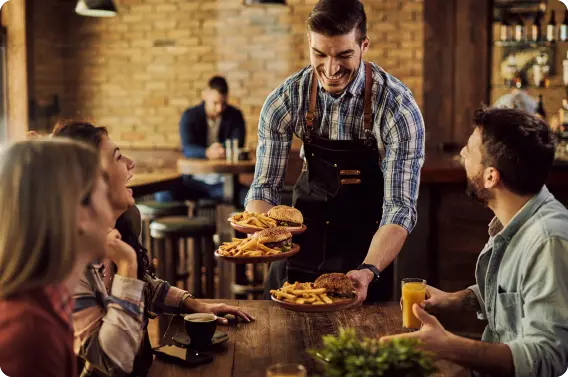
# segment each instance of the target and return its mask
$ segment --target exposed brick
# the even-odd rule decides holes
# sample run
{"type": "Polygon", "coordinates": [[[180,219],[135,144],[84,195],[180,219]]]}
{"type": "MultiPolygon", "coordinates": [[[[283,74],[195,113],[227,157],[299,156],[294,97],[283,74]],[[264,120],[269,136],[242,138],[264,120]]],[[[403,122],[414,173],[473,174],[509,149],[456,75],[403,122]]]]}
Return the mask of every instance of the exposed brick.
{"type": "MultiPolygon", "coordinates": [[[[267,95],[291,74],[309,64],[309,53],[306,35],[306,18],[317,0],[288,0],[287,7],[245,7],[240,0],[119,0],[119,17],[111,19],[89,19],[75,16],[68,0],[29,0],[34,2],[31,15],[34,39],[29,42],[33,52],[33,79],[30,96],[50,100],[55,93],[60,96],[63,115],[86,117],[108,127],[119,146],[179,148],[178,123],[182,110],[201,101],[201,93],[209,76],[222,73],[229,81],[232,103],[240,105],[247,123],[247,145],[255,148],[260,111],[267,95]]],[[[365,2],[369,22],[368,26],[371,48],[365,58],[377,63],[403,81],[413,92],[418,102],[422,103],[423,51],[423,0],[375,0],[365,2]]]]}

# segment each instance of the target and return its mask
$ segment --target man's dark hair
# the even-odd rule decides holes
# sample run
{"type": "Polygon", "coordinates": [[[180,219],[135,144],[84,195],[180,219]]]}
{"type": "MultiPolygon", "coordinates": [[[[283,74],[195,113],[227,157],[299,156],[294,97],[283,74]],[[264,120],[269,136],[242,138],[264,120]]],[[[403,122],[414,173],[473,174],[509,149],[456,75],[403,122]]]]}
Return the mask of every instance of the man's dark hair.
{"type": "Polygon", "coordinates": [[[481,108],[475,112],[473,123],[480,130],[482,139],[482,162],[485,167],[495,167],[499,172],[503,183],[510,191],[519,195],[533,195],[538,193],[542,188],[551,169],[554,160],[555,150],[554,137],[547,123],[536,116],[519,109],[489,108],[481,108]]]}
{"type": "Polygon", "coordinates": [[[227,95],[229,90],[227,82],[224,77],[218,76],[213,76],[209,81],[208,85],[210,89],[213,89],[217,91],[222,95],[227,95]]]}
{"type": "Polygon", "coordinates": [[[308,19],[307,24],[310,31],[329,36],[335,36],[348,34],[356,28],[358,32],[357,38],[360,45],[367,36],[367,19],[364,7],[360,0],[319,0],[311,12],[308,19]]]}

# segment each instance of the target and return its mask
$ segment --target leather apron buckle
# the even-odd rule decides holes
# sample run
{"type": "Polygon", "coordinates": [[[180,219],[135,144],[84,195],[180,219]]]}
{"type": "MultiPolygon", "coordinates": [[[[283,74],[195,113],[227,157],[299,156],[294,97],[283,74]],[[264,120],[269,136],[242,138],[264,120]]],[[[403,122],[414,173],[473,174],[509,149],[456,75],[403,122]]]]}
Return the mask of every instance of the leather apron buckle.
{"type": "Polygon", "coordinates": [[[341,179],[340,182],[341,184],[346,185],[361,184],[361,179],[357,178],[344,178],[346,179],[341,179]]]}

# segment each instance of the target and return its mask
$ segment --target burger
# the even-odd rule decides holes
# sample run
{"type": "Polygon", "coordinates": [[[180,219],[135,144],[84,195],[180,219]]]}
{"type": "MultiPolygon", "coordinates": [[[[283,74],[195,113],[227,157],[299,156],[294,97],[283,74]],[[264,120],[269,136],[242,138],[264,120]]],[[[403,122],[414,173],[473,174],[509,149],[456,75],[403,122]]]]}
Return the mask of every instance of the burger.
{"type": "Polygon", "coordinates": [[[274,250],[279,250],[282,252],[289,252],[292,248],[292,235],[289,231],[284,228],[280,227],[276,227],[263,230],[255,233],[252,237],[253,239],[257,239],[258,243],[262,244],[267,247],[274,250]]]}
{"type": "Polygon", "coordinates": [[[329,297],[333,299],[351,299],[355,298],[355,289],[350,279],[345,274],[341,273],[327,273],[329,274],[324,274],[317,278],[314,283],[314,288],[325,288],[329,297]]]}
{"type": "Polygon", "coordinates": [[[303,218],[302,213],[297,209],[289,206],[281,205],[273,207],[268,211],[267,216],[273,219],[277,222],[277,226],[290,227],[301,227],[303,223],[303,218]]]}

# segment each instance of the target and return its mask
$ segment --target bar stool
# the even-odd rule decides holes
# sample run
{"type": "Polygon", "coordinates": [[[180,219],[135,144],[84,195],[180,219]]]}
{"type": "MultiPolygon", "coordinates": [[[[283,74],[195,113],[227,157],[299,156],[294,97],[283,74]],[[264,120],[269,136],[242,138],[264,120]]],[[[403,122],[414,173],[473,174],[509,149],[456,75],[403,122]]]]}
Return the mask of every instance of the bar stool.
{"type": "Polygon", "coordinates": [[[196,203],[196,216],[208,217],[215,220],[216,216],[217,206],[223,201],[214,199],[199,199],[196,203]]]}
{"type": "Polygon", "coordinates": [[[158,263],[159,265],[160,260],[156,258],[153,242],[150,233],[150,223],[154,220],[160,217],[183,215],[188,215],[188,205],[183,202],[166,202],[147,201],[136,204],[140,213],[142,221],[141,237],[141,241],[148,251],[148,256],[151,263],[151,267],[155,270],[158,263]]]}
{"type": "Polygon", "coordinates": [[[180,281],[184,281],[184,289],[188,290],[197,297],[214,298],[214,251],[213,236],[216,231],[216,225],[214,220],[204,217],[169,216],[154,220],[150,225],[150,233],[156,244],[156,252],[160,261],[157,275],[174,286],[180,281]],[[192,257],[188,256],[187,240],[193,240],[192,257]],[[203,290],[202,279],[202,270],[205,266],[205,290],[203,290]],[[188,289],[186,282],[191,276],[192,288],[188,289]],[[188,266],[191,262],[192,267],[190,274],[188,266]],[[181,254],[179,244],[184,245],[181,254]],[[182,269],[178,270],[181,265],[182,269]]]}

